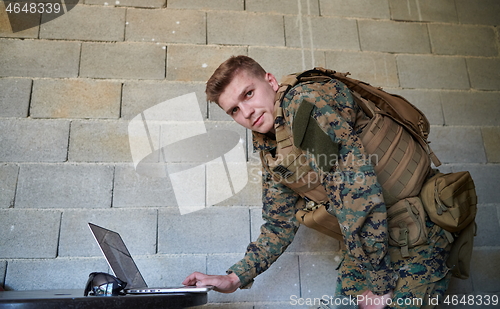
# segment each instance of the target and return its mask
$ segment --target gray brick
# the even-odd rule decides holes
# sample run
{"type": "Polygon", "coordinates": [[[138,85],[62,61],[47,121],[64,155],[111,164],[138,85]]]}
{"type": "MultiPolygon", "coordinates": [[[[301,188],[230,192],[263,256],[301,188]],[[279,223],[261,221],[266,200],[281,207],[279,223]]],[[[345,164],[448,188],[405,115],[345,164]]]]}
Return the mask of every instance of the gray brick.
{"type": "MultiPolygon", "coordinates": [[[[256,300],[265,300],[266,302],[279,301],[290,301],[290,295],[300,295],[299,261],[297,255],[288,254],[284,254],[265,272],[258,276],[250,289],[243,290],[239,290],[232,294],[212,293],[209,294],[209,302],[252,302],[256,300]]],[[[243,255],[208,255],[207,272],[211,274],[224,274],[226,270],[240,259],[243,255]]]]}
{"type": "Polygon", "coordinates": [[[206,255],[174,256],[157,256],[138,257],[134,259],[144,278],[148,286],[180,286],[183,280],[190,274],[196,271],[206,273],[206,255]]]}
{"type": "Polygon", "coordinates": [[[472,88],[484,90],[500,90],[500,59],[496,58],[467,58],[467,66],[469,70],[470,77],[471,83],[472,88]]]}
{"type": "Polygon", "coordinates": [[[168,177],[159,177],[147,176],[137,173],[132,165],[117,165],[114,179],[113,200],[113,207],[133,207],[152,206],[156,207],[161,206],[177,206],[172,186],[168,177]]]}
{"type": "Polygon", "coordinates": [[[80,52],[80,43],[74,42],[26,40],[16,40],[0,39],[0,46],[3,46],[0,50],[0,76],[27,77],[76,77],[78,74],[78,67],[80,52]]]}
{"type": "Polygon", "coordinates": [[[405,98],[423,112],[426,117],[431,125],[443,125],[445,124],[444,120],[442,103],[441,92],[439,91],[425,90],[403,89],[393,89],[385,88],[385,91],[403,96],[405,98]]]}
{"type": "Polygon", "coordinates": [[[163,79],[165,75],[165,61],[166,47],[158,44],[117,43],[116,44],[102,43],[83,43],[82,50],[80,74],[83,77],[106,78],[143,79],[163,79]]]}
{"type": "Polygon", "coordinates": [[[20,167],[18,188],[15,207],[18,208],[109,208],[111,205],[111,199],[113,172],[113,167],[101,165],[75,164],[34,164],[32,165],[24,165],[20,167]]]}
{"type": "Polygon", "coordinates": [[[361,49],[365,51],[369,50],[374,51],[402,53],[416,53],[423,54],[431,52],[430,43],[426,24],[386,21],[358,20],[361,49]]]}
{"type": "Polygon", "coordinates": [[[121,83],[115,82],[84,79],[68,79],[60,80],[43,79],[34,81],[31,109],[31,116],[35,118],[120,118],[121,83]]]}
{"type": "Polygon", "coordinates": [[[78,5],[73,8],[69,14],[65,14],[47,23],[47,19],[51,16],[46,14],[42,16],[42,24],[40,27],[40,38],[45,39],[70,39],[81,40],[104,41],[123,41],[124,37],[125,21],[125,17],[126,9],[105,7],[89,6],[78,5]]]}
{"type": "Polygon", "coordinates": [[[127,23],[126,40],[131,41],[181,43],[206,44],[206,20],[204,12],[187,10],[174,10],[164,9],[160,10],[140,9],[127,9],[127,23]]]}
{"type": "Polygon", "coordinates": [[[432,126],[429,139],[432,143],[431,144],[432,149],[441,161],[443,163],[486,163],[486,157],[482,141],[480,128],[471,127],[459,127],[455,126],[449,127],[440,127],[432,126]]]}
{"type": "Polygon", "coordinates": [[[407,88],[419,88],[442,89],[470,89],[465,60],[463,58],[440,56],[412,55],[399,55],[396,57],[401,87],[407,88]]]}
{"type": "Polygon", "coordinates": [[[304,49],[312,49],[310,48],[321,49],[350,50],[360,50],[358,31],[356,20],[350,19],[323,17],[315,17],[285,16],[285,26],[286,46],[291,47],[296,47],[304,49]],[[335,31],[330,30],[335,28],[335,31]]]}
{"type": "Polygon", "coordinates": [[[489,163],[500,163],[500,127],[483,127],[481,129],[486,153],[487,157],[489,163]]]}
{"type": "Polygon", "coordinates": [[[37,38],[39,29],[38,25],[40,21],[41,14],[38,13],[34,14],[11,14],[8,16],[5,5],[4,0],[0,5],[0,37],[25,38],[37,38]],[[35,25],[35,27],[30,27],[31,25],[35,25]]]}
{"type": "Polygon", "coordinates": [[[486,126],[491,126],[500,125],[498,117],[500,114],[500,105],[497,103],[500,98],[500,92],[478,92],[442,92],[441,94],[444,117],[446,125],[486,126]]]}
{"type": "Polygon", "coordinates": [[[492,27],[448,24],[428,24],[433,53],[439,54],[450,55],[486,56],[494,56],[498,55],[498,49],[496,41],[496,34],[492,27]]]}
{"type": "Polygon", "coordinates": [[[59,256],[64,257],[91,257],[95,256],[104,258],[87,224],[89,222],[114,231],[119,233],[126,245],[132,255],[150,255],[156,253],[157,209],[116,209],[96,210],[90,211],[82,209],[72,209],[70,210],[65,210],[62,217],[60,242],[59,243],[59,256]]]}
{"type": "MultiPolygon", "coordinates": [[[[167,79],[178,81],[201,81],[206,82],[220,64],[232,56],[241,55],[246,55],[247,51],[245,47],[215,46],[179,45],[168,46],[167,59],[167,79]]],[[[204,97],[198,99],[203,101],[204,97]]]]}
{"type": "Polygon", "coordinates": [[[262,45],[271,46],[284,46],[285,42],[283,26],[283,17],[278,15],[257,14],[245,12],[234,12],[230,14],[215,11],[207,13],[207,30],[208,44],[262,45]]]}
{"type": "Polygon", "coordinates": [[[27,117],[28,113],[32,83],[31,79],[9,79],[5,78],[0,80],[0,89],[2,90],[0,93],[0,117],[27,117]]]}
{"type": "Polygon", "coordinates": [[[44,210],[30,210],[4,209],[0,211],[0,233],[2,236],[0,240],[0,258],[55,258],[57,254],[57,247],[59,235],[59,230],[61,214],[60,211],[44,210]]]}
{"type": "Polygon", "coordinates": [[[500,25],[500,3],[495,0],[477,0],[473,1],[467,0],[455,0],[460,24],[461,23],[475,24],[492,25],[500,25]]]}
{"type": "Polygon", "coordinates": [[[249,231],[249,213],[247,208],[233,208],[220,206],[222,207],[212,207],[184,215],[180,215],[178,210],[168,209],[159,209],[158,232],[158,253],[166,253],[170,254],[187,253],[195,254],[202,253],[219,253],[244,252],[250,238],[249,231]],[[227,238],[227,230],[232,230],[231,238],[227,238]],[[185,233],[185,227],[191,227],[189,233],[185,233]],[[231,217],[231,221],[226,219],[231,217]],[[233,229],[236,225],[238,229],[233,229]]]}
{"type": "Polygon", "coordinates": [[[356,0],[345,1],[339,0],[319,0],[322,16],[326,16],[331,15],[335,16],[352,17],[372,18],[379,19],[390,19],[390,14],[388,2],[387,0],[376,1],[356,0]]]}
{"type": "Polygon", "coordinates": [[[58,162],[65,161],[67,156],[68,139],[69,131],[69,121],[51,120],[4,119],[0,123],[0,143],[2,147],[0,150],[0,161],[9,161],[20,162],[31,161],[38,162],[42,161],[53,162],[58,162]],[[42,137],[39,132],[43,132],[42,137]]]}
{"type": "MultiPolygon", "coordinates": [[[[118,4],[116,5],[125,6],[140,7],[155,8],[159,8],[165,6],[166,0],[120,0],[118,4]]],[[[92,4],[109,6],[115,4],[115,2],[108,0],[85,0],[85,4],[92,4]]]]}
{"type": "Polygon", "coordinates": [[[389,0],[392,19],[397,20],[420,21],[430,21],[441,22],[458,23],[458,17],[455,6],[454,0],[443,0],[439,1],[429,0],[413,0],[409,1],[389,0]]]}
{"type": "Polygon", "coordinates": [[[478,211],[476,216],[477,230],[477,234],[474,240],[474,247],[487,246],[500,246],[500,238],[496,237],[490,237],[493,235],[500,235],[500,224],[499,226],[500,219],[498,215],[498,205],[478,205],[478,211]]]}
{"type": "Polygon", "coordinates": [[[244,0],[213,0],[209,1],[201,0],[167,0],[167,8],[186,9],[202,9],[207,10],[205,9],[214,10],[240,10],[238,11],[244,10],[244,0]]]}
{"type": "Polygon", "coordinates": [[[300,9],[296,0],[276,0],[272,1],[260,0],[245,0],[245,11],[266,12],[270,12],[282,14],[303,15],[312,15],[319,16],[319,5],[318,1],[299,1],[300,9]]]}
{"type": "Polygon", "coordinates": [[[462,165],[452,165],[452,172],[465,171],[469,171],[474,181],[478,198],[478,203],[483,204],[493,204],[497,203],[500,199],[500,192],[496,184],[500,183],[500,165],[496,164],[464,164],[462,165]]]}
{"type": "Polygon", "coordinates": [[[272,48],[255,47],[249,47],[247,55],[256,60],[268,72],[273,73],[279,82],[283,76],[308,69],[318,66],[325,67],[325,56],[323,51],[319,51],[308,49],[272,48]]]}
{"type": "Polygon", "coordinates": [[[18,290],[80,289],[82,290],[82,296],[85,282],[91,272],[110,272],[105,260],[96,258],[86,259],[58,258],[57,259],[39,260],[16,260],[10,261],[7,268],[6,285],[9,289],[18,290]]]}
{"type": "Polygon", "coordinates": [[[336,269],[341,260],[341,256],[335,255],[299,255],[300,271],[301,297],[306,298],[320,298],[326,295],[333,297],[335,294],[335,289],[337,277],[337,271],[336,269]]]}
{"type": "Polygon", "coordinates": [[[138,82],[133,81],[129,82],[126,82],[123,87],[122,109],[121,114],[122,118],[129,120],[145,110],[155,105],[180,96],[194,92],[195,92],[198,100],[203,118],[207,118],[207,106],[205,92],[205,83],[171,82],[158,82],[142,81],[138,82]]]}
{"type": "Polygon", "coordinates": [[[0,208],[6,208],[13,207],[17,184],[19,168],[17,165],[4,164],[0,166],[0,208]]]}
{"type": "Polygon", "coordinates": [[[398,87],[399,85],[395,56],[390,54],[382,53],[354,52],[342,52],[326,51],[326,67],[341,72],[349,72],[353,75],[350,77],[361,80],[377,86],[392,87],[398,87]]]}
{"type": "Polygon", "coordinates": [[[262,204],[262,200],[260,192],[261,190],[261,181],[260,183],[261,175],[255,175],[257,171],[261,170],[260,166],[257,170],[254,166],[248,165],[248,175],[249,179],[246,185],[242,190],[238,192],[233,196],[223,201],[216,204],[218,206],[257,206],[262,204]]]}
{"type": "Polygon", "coordinates": [[[500,260],[500,249],[475,249],[473,252],[471,264],[471,274],[475,291],[488,292],[499,292],[500,282],[500,268],[498,264],[500,260]]]}
{"type": "Polygon", "coordinates": [[[79,121],[73,121],[71,127],[71,135],[68,160],[78,162],[131,162],[132,160],[128,138],[128,130],[127,132],[128,123],[124,121],[96,121],[90,120],[88,121],[83,120],[79,121]]]}

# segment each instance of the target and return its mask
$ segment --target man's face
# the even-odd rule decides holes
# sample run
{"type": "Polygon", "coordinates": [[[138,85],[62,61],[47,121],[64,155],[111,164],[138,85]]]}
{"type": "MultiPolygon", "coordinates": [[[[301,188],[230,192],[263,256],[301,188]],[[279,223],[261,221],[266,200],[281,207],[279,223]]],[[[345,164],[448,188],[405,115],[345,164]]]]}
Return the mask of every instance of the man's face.
{"type": "Polygon", "coordinates": [[[261,78],[255,77],[241,69],[234,77],[230,83],[222,93],[219,98],[219,106],[238,123],[248,129],[262,133],[274,132],[274,98],[279,86],[277,80],[272,74],[268,73],[261,78]]]}

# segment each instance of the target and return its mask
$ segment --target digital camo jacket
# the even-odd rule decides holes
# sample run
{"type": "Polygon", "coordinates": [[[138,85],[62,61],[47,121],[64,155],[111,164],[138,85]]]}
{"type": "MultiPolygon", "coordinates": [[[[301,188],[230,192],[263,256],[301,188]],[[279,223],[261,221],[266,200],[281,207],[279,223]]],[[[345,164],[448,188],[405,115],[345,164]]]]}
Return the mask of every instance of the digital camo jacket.
{"type": "MultiPolygon", "coordinates": [[[[327,82],[303,82],[294,87],[286,94],[281,103],[284,111],[284,119],[279,118],[275,119],[276,125],[281,123],[293,129],[294,116],[301,104],[314,104],[311,114],[321,128],[338,146],[339,154],[332,169],[326,172],[319,169],[313,157],[310,166],[320,174],[329,197],[331,210],[336,216],[341,226],[349,258],[364,271],[367,288],[380,295],[394,289],[397,279],[396,273],[390,266],[390,257],[388,253],[386,208],[382,196],[382,189],[377,181],[375,173],[362,144],[354,129],[359,109],[354,103],[349,90],[342,82],[331,80],[327,82]]],[[[263,197],[263,209],[262,214],[265,221],[261,228],[261,233],[257,240],[249,244],[244,258],[230,268],[227,272],[234,272],[240,279],[243,288],[251,283],[256,276],[266,270],[283,252],[292,241],[298,228],[298,223],[295,218],[296,206],[299,195],[284,185],[276,182],[263,167],[262,193],[263,197]]],[[[253,131],[254,149],[258,151],[273,152],[277,146],[274,138],[253,131]]]]}

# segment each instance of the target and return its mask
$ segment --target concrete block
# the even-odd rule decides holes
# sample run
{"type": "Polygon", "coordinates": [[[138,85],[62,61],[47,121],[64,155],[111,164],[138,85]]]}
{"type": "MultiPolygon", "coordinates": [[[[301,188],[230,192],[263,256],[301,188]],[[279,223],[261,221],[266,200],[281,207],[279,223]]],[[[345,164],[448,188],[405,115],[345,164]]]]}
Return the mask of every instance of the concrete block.
{"type": "Polygon", "coordinates": [[[104,258],[89,228],[87,223],[93,223],[104,228],[114,231],[120,234],[128,249],[133,256],[138,255],[153,255],[156,253],[157,223],[157,209],[96,209],[90,212],[83,209],[71,209],[63,211],[59,245],[59,251],[58,253],[60,257],[99,257],[104,258]]]}
{"type": "Polygon", "coordinates": [[[481,249],[476,248],[473,252],[471,264],[471,273],[474,289],[475,291],[499,293],[500,289],[500,267],[498,267],[498,263],[500,260],[500,250],[495,248],[481,249]]]}
{"type": "Polygon", "coordinates": [[[357,0],[352,0],[347,2],[340,0],[319,0],[319,4],[321,9],[321,16],[326,16],[358,17],[364,18],[385,19],[390,19],[390,14],[388,0],[375,1],[357,0]]]}
{"type": "Polygon", "coordinates": [[[500,59],[496,58],[467,58],[467,69],[468,67],[471,83],[471,87],[476,89],[487,90],[500,90],[500,59]]]}
{"type": "Polygon", "coordinates": [[[17,260],[9,261],[5,282],[6,287],[10,290],[21,290],[66,289],[81,289],[83,294],[83,289],[90,273],[95,272],[104,272],[111,273],[104,259],[96,258],[81,259],[77,258],[59,258],[55,259],[25,260],[17,260]]]}
{"type": "Polygon", "coordinates": [[[500,165],[496,164],[465,164],[461,165],[452,165],[452,172],[465,171],[469,171],[474,181],[479,204],[493,204],[497,203],[500,199],[500,192],[497,185],[500,181],[500,165]]]}
{"type": "Polygon", "coordinates": [[[482,135],[488,163],[500,163],[500,127],[484,127],[480,129],[482,130],[482,135]]]}
{"type": "Polygon", "coordinates": [[[0,46],[3,46],[0,50],[0,76],[25,77],[76,77],[78,74],[78,68],[80,53],[80,43],[76,42],[50,41],[26,40],[14,40],[0,39],[0,46]]]}
{"type": "Polygon", "coordinates": [[[474,24],[491,25],[500,25],[500,2],[493,0],[478,0],[474,1],[464,0],[455,0],[456,4],[456,7],[460,23],[474,24]]]}
{"type": "Polygon", "coordinates": [[[444,125],[445,123],[443,113],[441,94],[441,91],[425,90],[403,89],[395,89],[385,88],[385,91],[403,96],[405,98],[423,112],[426,117],[431,125],[444,125]]]}
{"type": "Polygon", "coordinates": [[[245,8],[244,0],[213,0],[209,1],[199,0],[167,0],[167,8],[184,9],[192,9],[213,10],[243,11],[245,8]]]}
{"type": "Polygon", "coordinates": [[[112,183],[114,170],[113,166],[81,164],[34,164],[32,165],[24,165],[20,167],[18,188],[16,196],[15,208],[107,208],[111,207],[112,183]]]}
{"type": "Polygon", "coordinates": [[[207,32],[208,44],[252,45],[281,46],[285,45],[283,17],[278,15],[259,14],[244,12],[234,12],[230,14],[214,11],[207,13],[207,32]]]}
{"type": "Polygon", "coordinates": [[[349,76],[356,79],[362,80],[375,86],[394,87],[398,87],[399,85],[395,56],[391,54],[381,53],[359,52],[326,51],[326,67],[341,72],[349,72],[353,75],[349,76]]]}
{"type": "Polygon", "coordinates": [[[114,2],[109,0],[85,0],[85,4],[91,4],[109,6],[117,5],[122,6],[140,7],[155,8],[160,8],[165,6],[166,4],[166,0],[122,0],[114,2]]]}
{"type": "Polygon", "coordinates": [[[14,207],[14,202],[17,185],[18,176],[19,168],[17,165],[6,164],[2,164],[0,167],[0,208],[10,208],[14,207]]]}
{"type": "Polygon", "coordinates": [[[38,33],[41,14],[37,13],[29,14],[10,14],[10,17],[6,10],[6,5],[4,1],[0,4],[0,37],[23,38],[38,38],[38,33]],[[32,25],[36,25],[33,27],[28,27],[32,25]],[[25,30],[18,31],[23,28],[25,30]]]}
{"type": "Polygon", "coordinates": [[[209,118],[210,120],[221,121],[233,121],[232,117],[225,113],[225,111],[221,108],[217,104],[213,102],[209,102],[208,105],[208,112],[209,118]]]}
{"type": "Polygon", "coordinates": [[[69,129],[69,122],[60,120],[3,119],[0,123],[0,139],[2,146],[0,150],[0,161],[6,161],[23,162],[30,161],[39,162],[43,161],[50,162],[60,162],[65,161],[67,157],[67,153],[69,129]],[[44,132],[43,137],[39,133],[44,132]]]}
{"type": "Polygon", "coordinates": [[[245,11],[265,12],[269,12],[282,14],[295,15],[309,15],[320,16],[319,5],[318,1],[307,1],[283,0],[271,1],[259,0],[245,0],[245,11]]]}
{"type": "Polygon", "coordinates": [[[198,100],[203,118],[207,118],[207,106],[205,92],[205,83],[169,82],[168,83],[162,82],[138,81],[125,82],[123,88],[121,117],[124,119],[129,120],[145,110],[155,105],[174,98],[190,93],[195,92],[198,100]]]}
{"type": "Polygon", "coordinates": [[[337,278],[337,268],[341,260],[340,256],[334,255],[299,255],[299,261],[300,269],[301,297],[306,298],[321,298],[325,295],[328,295],[328,300],[335,295],[335,291],[337,278]]]}
{"type": "Polygon", "coordinates": [[[429,37],[426,25],[419,23],[413,23],[386,21],[358,20],[360,43],[362,51],[375,51],[397,53],[408,53],[427,54],[431,52],[429,37]]]}
{"type": "Polygon", "coordinates": [[[484,150],[480,129],[475,127],[460,127],[456,126],[448,127],[440,127],[432,126],[429,137],[432,149],[441,161],[443,163],[486,163],[486,156],[484,150]]]}
{"type": "Polygon", "coordinates": [[[57,247],[58,243],[61,212],[54,210],[34,210],[0,209],[0,231],[2,236],[0,240],[0,258],[4,259],[21,258],[55,258],[57,254],[57,247]]]}
{"type": "Polygon", "coordinates": [[[163,9],[159,10],[141,9],[127,9],[126,41],[156,42],[179,43],[206,44],[206,20],[204,12],[191,10],[177,10],[163,9]]]}
{"type": "Polygon", "coordinates": [[[417,21],[432,21],[437,22],[458,23],[458,16],[455,8],[455,4],[454,0],[443,0],[439,1],[427,0],[413,0],[409,1],[389,0],[389,2],[391,13],[391,18],[394,20],[417,21]]]}
{"type": "Polygon", "coordinates": [[[53,18],[48,15],[42,15],[42,23],[40,27],[40,39],[63,39],[80,40],[103,41],[124,41],[124,36],[126,8],[118,8],[91,6],[76,5],[69,14],[64,14],[57,18],[47,22],[47,18],[53,18]]]}
{"type": "MultiPolygon", "coordinates": [[[[209,302],[219,302],[223,303],[232,302],[250,302],[258,300],[259,302],[290,301],[290,295],[300,295],[299,261],[297,255],[287,254],[283,254],[267,271],[258,276],[250,289],[239,290],[234,293],[230,294],[213,293],[209,294],[209,302]]],[[[225,274],[226,270],[244,256],[241,255],[208,255],[207,272],[211,274],[225,274]]]]}
{"type": "Polygon", "coordinates": [[[323,49],[346,50],[360,50],[357,22],[356,20],[331,17],[317,17],[285,16],[285,34],[287,47],[295,47],[303,49],[323,49]]]}
{"type": "Polygon", "coordinates": [[[80,76],[84,77],[103,78],[143,79],[163,79],[165,75],[165,63],[166,47],[158,44],[145,44],[123,43],[109,44],[111,43],[83,43],[80,68],[80,76]]]}
{"type": "Polygon", "coordinates": [[[495,235],[500,235],[500,222],[498,214],[498,204],[494,205],[478,205],[478,211],[476,216],[477,230],[477,234],[474,240],[474,247],[489,246],[500,246],[500,238],[492,236],[495,235]]]}
{"type": "Polygon", "coordinates": [[[254,59],[268,72],[274,74],[278,82],[286,75],[297,72],[303,71],[307,69],[311,69],[318,66],[325,67],[325,56],[323,51],[317,51],[313,49],[308,49],[275,48],[253,47],[249,47],[248,52],[248,56],[254,59]]]}
{"type": "Polygon", "coordinates": [[[0,117],[18,117],[20,118],[28,116],[28,112],[30,99],[30,95],[32,86],[32,80],[28,79],[15,79],[5,78],[0,80],[0,89],[2,89],[2,92],[0,92],[0,117]]]}
{"type": "Polygon", "coordinates": [[[198,255],[164,256],[156,255],[154,256],[144,256],[134,257],[134,261],[135,261],[148,286],[155,286],[159,287],[170,286],[181,286],[182,281],[190,274],[196,271],[206,273],[206,255],[198,255]]]}
{"type": "Polygon", "coordinates": [[[470,87],[465,60],[463,58],[442,56],[412,55],[398,55],[396,57],[400,81],[400,85],[405,88],[419,88],[442,89],[469,89],[470,87]]]}
{"type": "Polygon", "coordinates": [[[214,206],[262,206],[261,187],[261,175],[257,174],[260,170],[260,166],[256,167],[247,163],[248,171],[248,181],[245,187],[240,191],[233,196],[229,198],[224,201],[218,203],[214,206]]]}
{"type": "MultiPolygon", "coordinates": [[[[167,56],[167,80],[184,81],[201,81],[206,82],[218,67],[223,62],[232,56],[243,55],[247,54],[246,47],[230,46],[212,46],[190,45],[173,45],[168,47],[167,56]]],[[[204,96],[197,99],[204,100],[204,96]]]]}
{"type": "Polygon", "coordinates": [[[498,55],[498,49],[496,41],[496,34],[493,27],[449,24],[428,24],[433,53],[437,54],[450,55],[484,56],[489,57],[498,55]]]}
{"type": "Polygon", "coordinates": [[[119,120],[117,121],[110,121],[78,120],[71,123],[71,130],[69,152],[68,160],[75,162],[132,162],[128,137],[128,122],[119,120]]]}
{"type": "Polygon", "coordinates": [[[225,253],[244,252],[250,239],[249,224],[249,212],[247,208],[225,207],[209,207],[209,208],[184,215],[180,215],[177,209],[160,209],[158,223],[158,253],[179,254],[192,253],[190,254],[213,253],[225,253]],[[231,231],[231,237],[228,237],[228,231],[231,231]]]}
{"type": "Polygon", "coordinates": [[[62,80],[44,79],[34,80],[31,109],[30,115],[34,118],[120,118],[120,105],[122,88],[121,83],[108,81],[83,79],[66,79],[62,80]]]}
{"type": "Polygon", "coordinates": [[[162,178],[158,177],[146,176],[137,173],[132,165],[117,165],[116,168],[114,180],[113,199],[113,208],[124,207],[142,207],[147,206],[152,207],[165,206],[176,207],[177,205],[171,183],[168,177],[162,178]]]}
{"type": "Polygon", "coordinates": [[[445,123],[447,125],[483,126],[493,126],[500,125],[498,118],[500,114],[500,107],[498,103],[500,96],[500,92],[455,92],[441,92],[441,98],[445,123]]]}

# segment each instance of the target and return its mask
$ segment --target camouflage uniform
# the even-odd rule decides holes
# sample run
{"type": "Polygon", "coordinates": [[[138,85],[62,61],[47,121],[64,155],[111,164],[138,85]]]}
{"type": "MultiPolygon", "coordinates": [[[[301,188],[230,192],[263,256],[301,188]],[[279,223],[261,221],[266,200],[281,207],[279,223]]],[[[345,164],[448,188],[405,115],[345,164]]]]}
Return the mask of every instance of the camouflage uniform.
{"type": "MultiPolygon", "coordinates": [[[[306,82],[298,84],[287,93],[281,102],[284,112],[284,118],[275,118],[275,126],[282,124],[293,129],[294,115],[301,104],[314,104],[311,114],[323,131],[338,145],[339,155],[332,169],[325,172],[319,168],[314,156],[307,154],[311,167],[321,176],[330,201],[330,209],[337,217],[342,230],[346,247],[343,261],[340,266],[337,293],[344,295],[356,295],[367,289],[379,295],[383,295],[396,288],[396,284],[403,293],[412,293],[399,286],[403,281],[397,277],[406,277],[405,274],[418,273],[424,284],[428,279],[428,269],[435,269],[438,265],[445,268],[443,260],[436,260],[431,246],[422,250],[429,250],[426,255],[420,255],[418,250],[413,250],[415,263],[420,265],[420,259],[424,260],[421,270],[407,270],[406,262],[391,262],[391,256],[396,257],[399,248],[389,248],[388,241],[386,207],[383,200],[382,189],[378,182],[373,168],[355,129],[355,123],[360,109],[354,103],[349,90],[344,84],[335,80],[324,82],[306,82]],[[426,257],[433,258],[426,261],[426,257]]],[[[267,171],[263,168],[263,218],[265,222],[261,228],[261,233],[257,240],[249,244],[245,257],[227,271],[237,274],[243,287],[249,285],[257,275],[266,270],[282,253],[292,241],[299,225],[295,217],[296,205],[299,195],[284,185],[275,181],[267,171]]],[[[274,152],[277,144],[275,139],[253,131],[254,149],[258,151],[274,152]]],[[[444,276],[447,270],[443,269],[444,276]]]]}

